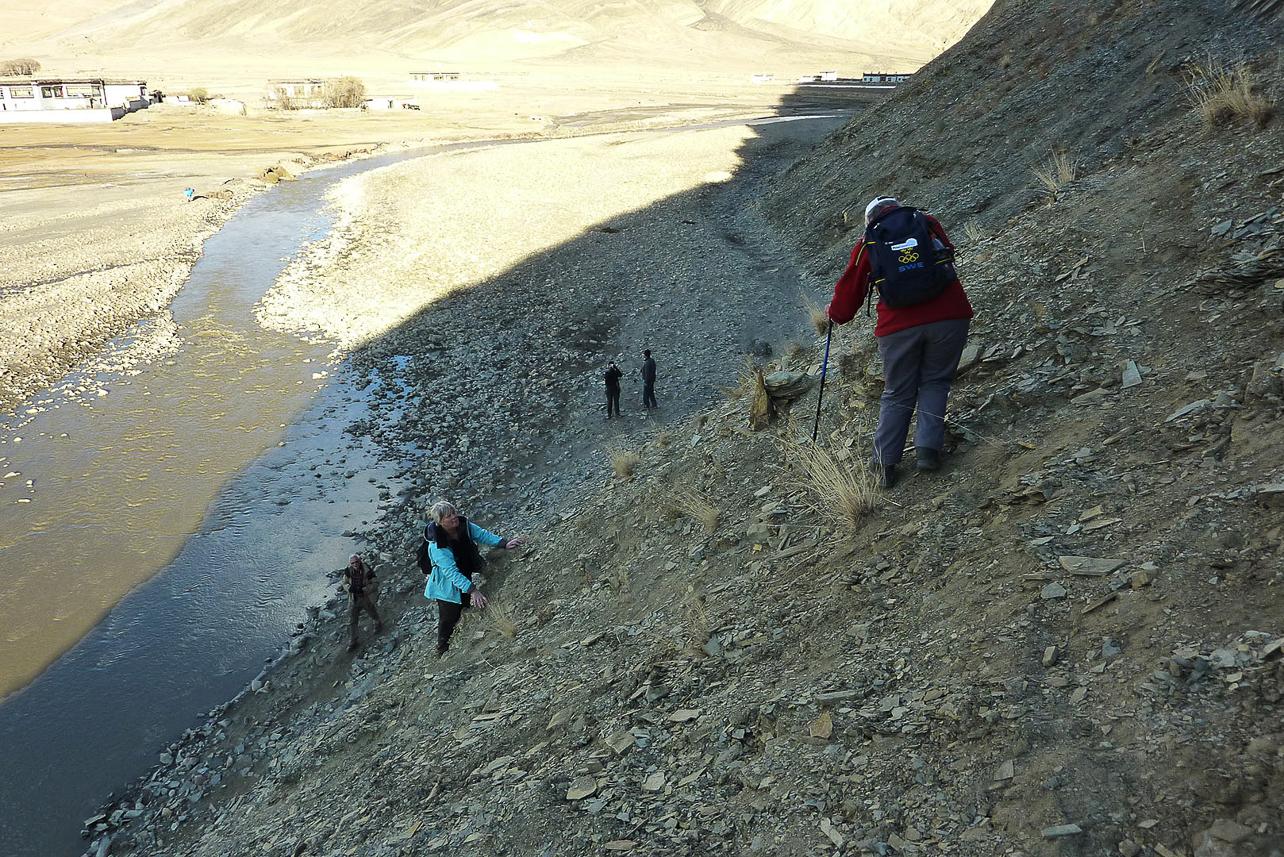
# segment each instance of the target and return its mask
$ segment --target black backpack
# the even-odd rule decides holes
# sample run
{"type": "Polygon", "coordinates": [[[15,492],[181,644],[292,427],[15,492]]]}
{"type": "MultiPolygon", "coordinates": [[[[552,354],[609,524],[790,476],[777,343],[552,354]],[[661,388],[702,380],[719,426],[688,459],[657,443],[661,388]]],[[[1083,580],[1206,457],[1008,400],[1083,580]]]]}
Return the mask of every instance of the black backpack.
{"type": "Polygon", "coordinates": [[[427,576],[431,574],[433,567],[429,550],[429,543],[426,539],[421,542],[416,554],[416,563],[424,575],[427,576]]]}
{"type": "Polygon", "coordinates": [[[925,214],[911,207],[898,207],[874,219],[865,230],[865,246],[870,258],[872,286],[878,290],[881,301],[890,308],[898,308],[926,302],[938,296],[956,276],[953,264],[953,254],[932,233],[925,214]]]}

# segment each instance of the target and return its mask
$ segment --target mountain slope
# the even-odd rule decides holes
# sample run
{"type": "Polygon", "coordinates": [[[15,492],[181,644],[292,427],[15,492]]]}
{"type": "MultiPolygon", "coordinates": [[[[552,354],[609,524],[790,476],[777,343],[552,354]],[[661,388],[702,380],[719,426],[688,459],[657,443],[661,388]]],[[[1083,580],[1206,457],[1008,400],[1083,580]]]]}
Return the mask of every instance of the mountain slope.
{"type": "MultiPolygon", "coordinates": [[[[161,50],[174,43],[234,46],[356,55],[373,51],[409,56],[442,56],[461,61],[498,63],[559,56],[587,45],[614,44],[611,54],[663,65],[675,40],[705,49],[688,58],[697,67],[725,59],[729,42],[701,36],[720,29],[707,24],[720,19],[740,29],[746,40],[736,39],[729,55],[749,63],[765,38],[786,40],[794,52],[809,52],[808,42],[817,38],[830,53],[835,48],[880,56],[904,57],[894,64],[903,70],[916,66],[959,37],[989,6],[988,0],[893,3],[881,0],[840,4],[805,0],[767,3],[760,0],[638,0],[634,2],[599,3],[588,0],[547,0],[535,2],[488,0],[440,0],[430,3],[384,0],[360,4],[319,3],[314,0],[280,0],[266,4],[247,0],[145,0],[124,4],[107,0],[85,9],[83,19],[54,35],[58,44],[81,51],[93,49],[107,52],[146,47],[161,50]]],[[[18,45],[23,35],[10,33],[4,43],[18,45]]]]}

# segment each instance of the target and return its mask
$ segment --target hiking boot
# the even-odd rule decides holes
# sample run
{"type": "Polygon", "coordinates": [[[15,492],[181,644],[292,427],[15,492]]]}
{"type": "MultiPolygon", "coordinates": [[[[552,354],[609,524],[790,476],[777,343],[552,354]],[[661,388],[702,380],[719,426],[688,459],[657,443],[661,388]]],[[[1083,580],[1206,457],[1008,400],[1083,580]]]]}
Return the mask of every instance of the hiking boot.
{"type": "Polygon", "coordinates": [[[359,642],[356,640],[352,640],[347,647],[347,651],[351,652],[356,650],[359,646],[359,642]]]}
{"type": "Polygon", "coordinates": [[[438,646],[436,650],[436,657],[440,658],[444,657],[448,650],[448,648],[443,646],[438,646]]]}
{"type": "Polygon", "coordinates": [[[894,487],[897,477],[897,472],[896,465],[884,465],[879,468],[879,487],[886,489],[890,489],[894,487]]]}
{"type": "Polygon", "coordinates": [[[941,454],[940,450],[928,448],[916,448],[916,465],[918,470],[923,471],[935,471],[939,470],[941,463],[941,454]]]}

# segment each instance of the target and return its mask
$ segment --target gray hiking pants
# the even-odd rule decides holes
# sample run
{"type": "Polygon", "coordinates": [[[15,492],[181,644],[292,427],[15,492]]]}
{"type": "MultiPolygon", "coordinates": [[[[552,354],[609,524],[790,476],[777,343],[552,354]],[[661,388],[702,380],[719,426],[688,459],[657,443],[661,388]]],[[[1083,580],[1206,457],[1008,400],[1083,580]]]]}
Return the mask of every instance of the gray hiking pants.
{"type": "Polygon", "coordinates": [[[350,610],[350,618],[349,625],[350,643],[354,644],[358,643],[358,622],[360,615],[363,611],[369,614],[376,624],[376,633],[382,625],[376,606],[366,595],[362,595],[355,597],[350,596],[349,600],[350,610]]]}
{"type": "Polygon", "coordinates": [[[967,338],[970,319],[957,319],[923,324],[877,338],[878,349],[883,361],[885,388],[881,398],[880,414],[874,442],[873,457],[874,464],[893,465],[901,461],[911,418],[916,408],[918,413],[914,447],[942,450],[944,443],[944,419],[947,399],[967,338]]]}

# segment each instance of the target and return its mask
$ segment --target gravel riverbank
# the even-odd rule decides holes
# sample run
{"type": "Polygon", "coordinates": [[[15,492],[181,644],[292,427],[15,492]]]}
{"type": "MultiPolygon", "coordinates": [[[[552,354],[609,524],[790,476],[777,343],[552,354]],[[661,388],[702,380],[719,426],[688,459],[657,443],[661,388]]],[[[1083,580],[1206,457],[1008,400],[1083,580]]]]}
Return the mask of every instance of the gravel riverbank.
{"type": "Polygon", "coordinates": [[[446,153],[395,165],[345,181],[333,194],[341,225],[289,268],[259,307],[262,324],[331,337],[353,353],[354,364],[375,384],[376,418],[364,428],[392,448],[418,451],[413,474],[425,498],[447,492],[465,501],[497,493],[523,512],[533,512],[559,487],[541,486],[546,468],[580,460],[623,432],[655,425],[709,403],[736,372],[755,341],[782,341],[805,327],[800,277],[747,206],[762,174],[780,169],[837,120],[611,135],[446,153]],[[601,373],[613,358],[631,374],[621,424],[605,423],[601,373]],[[643,348],[652,348],[660,365],[660,410],[647,419],[636,375],[643,348]]]}
{"type": "MultiPolygon", "coordinates": [[[[382,152],[386,146],[363,146],[325,157],[283,153],[236,158],[237,177],[214,179],[208,166],[189,167],[195,175],[129,177],[120,183],[98,184],[50,201],[50,188],[38,187],[8,193],[4,205],[12,215],[0,227],[0,412],[7,411],[36,392],[53,386],[70,370],[98,357],[105,343],[142,320],[156,320],[161,327],[172,326],[167,306],[185,283],[205,244],[247,201],[277,183],[319,166],[382,152]],[[194,195],[188,200],[183,186],[189,183],[194,195]]],[[[142,360],[161,351],[134,354],[142,360]]]]}
{"type": "Polygon", "coordinates": [[[384,607],[394,627],[354,662],[332,646],[329,638],[341,630],[335,602],[320,610],[295,639],[286,662],[256,679],[247,695],[163,753],[160,768],[88,827],[97,848],[109,834],[113,853],[169,853],[164,843],[199,831],[187,825],[210,801],[234,798],[255,767],[248,749],[229,755],[211,740],[246,728],[283,728],[300,706],[330,696],[332,686],[385,674],[394,659],[368,660],[417,643],[434,633],[412,576],[402,577],[426,505],[442,494],[461,502],[481,523],[508,531],[540,532],[601,484],[609,446],[626,447],[681,423],[683,417],[718,400],[753,345],[807,335],[800,276],[748,205],[764,175],[777,172],[837,123],[834,119],[786,124],[608,136],[449,153],[397,164],[344,182],[333,194],[341,215],[335,233],[300,256],[259,307],[263,324],[336,338],[351,355],[351,369],[368,382],[374,417],[351,430],[372,436],[403,464],[412,489],[381,504],[382,521],[360,534],[389,584],[384,607]],[[644,347],[653,348],[660,363],[659,411],[641,411],[640,382],[627,389],[622,421],[605,421],[600,374],[612,357],[633,371],[644,347]]]}

